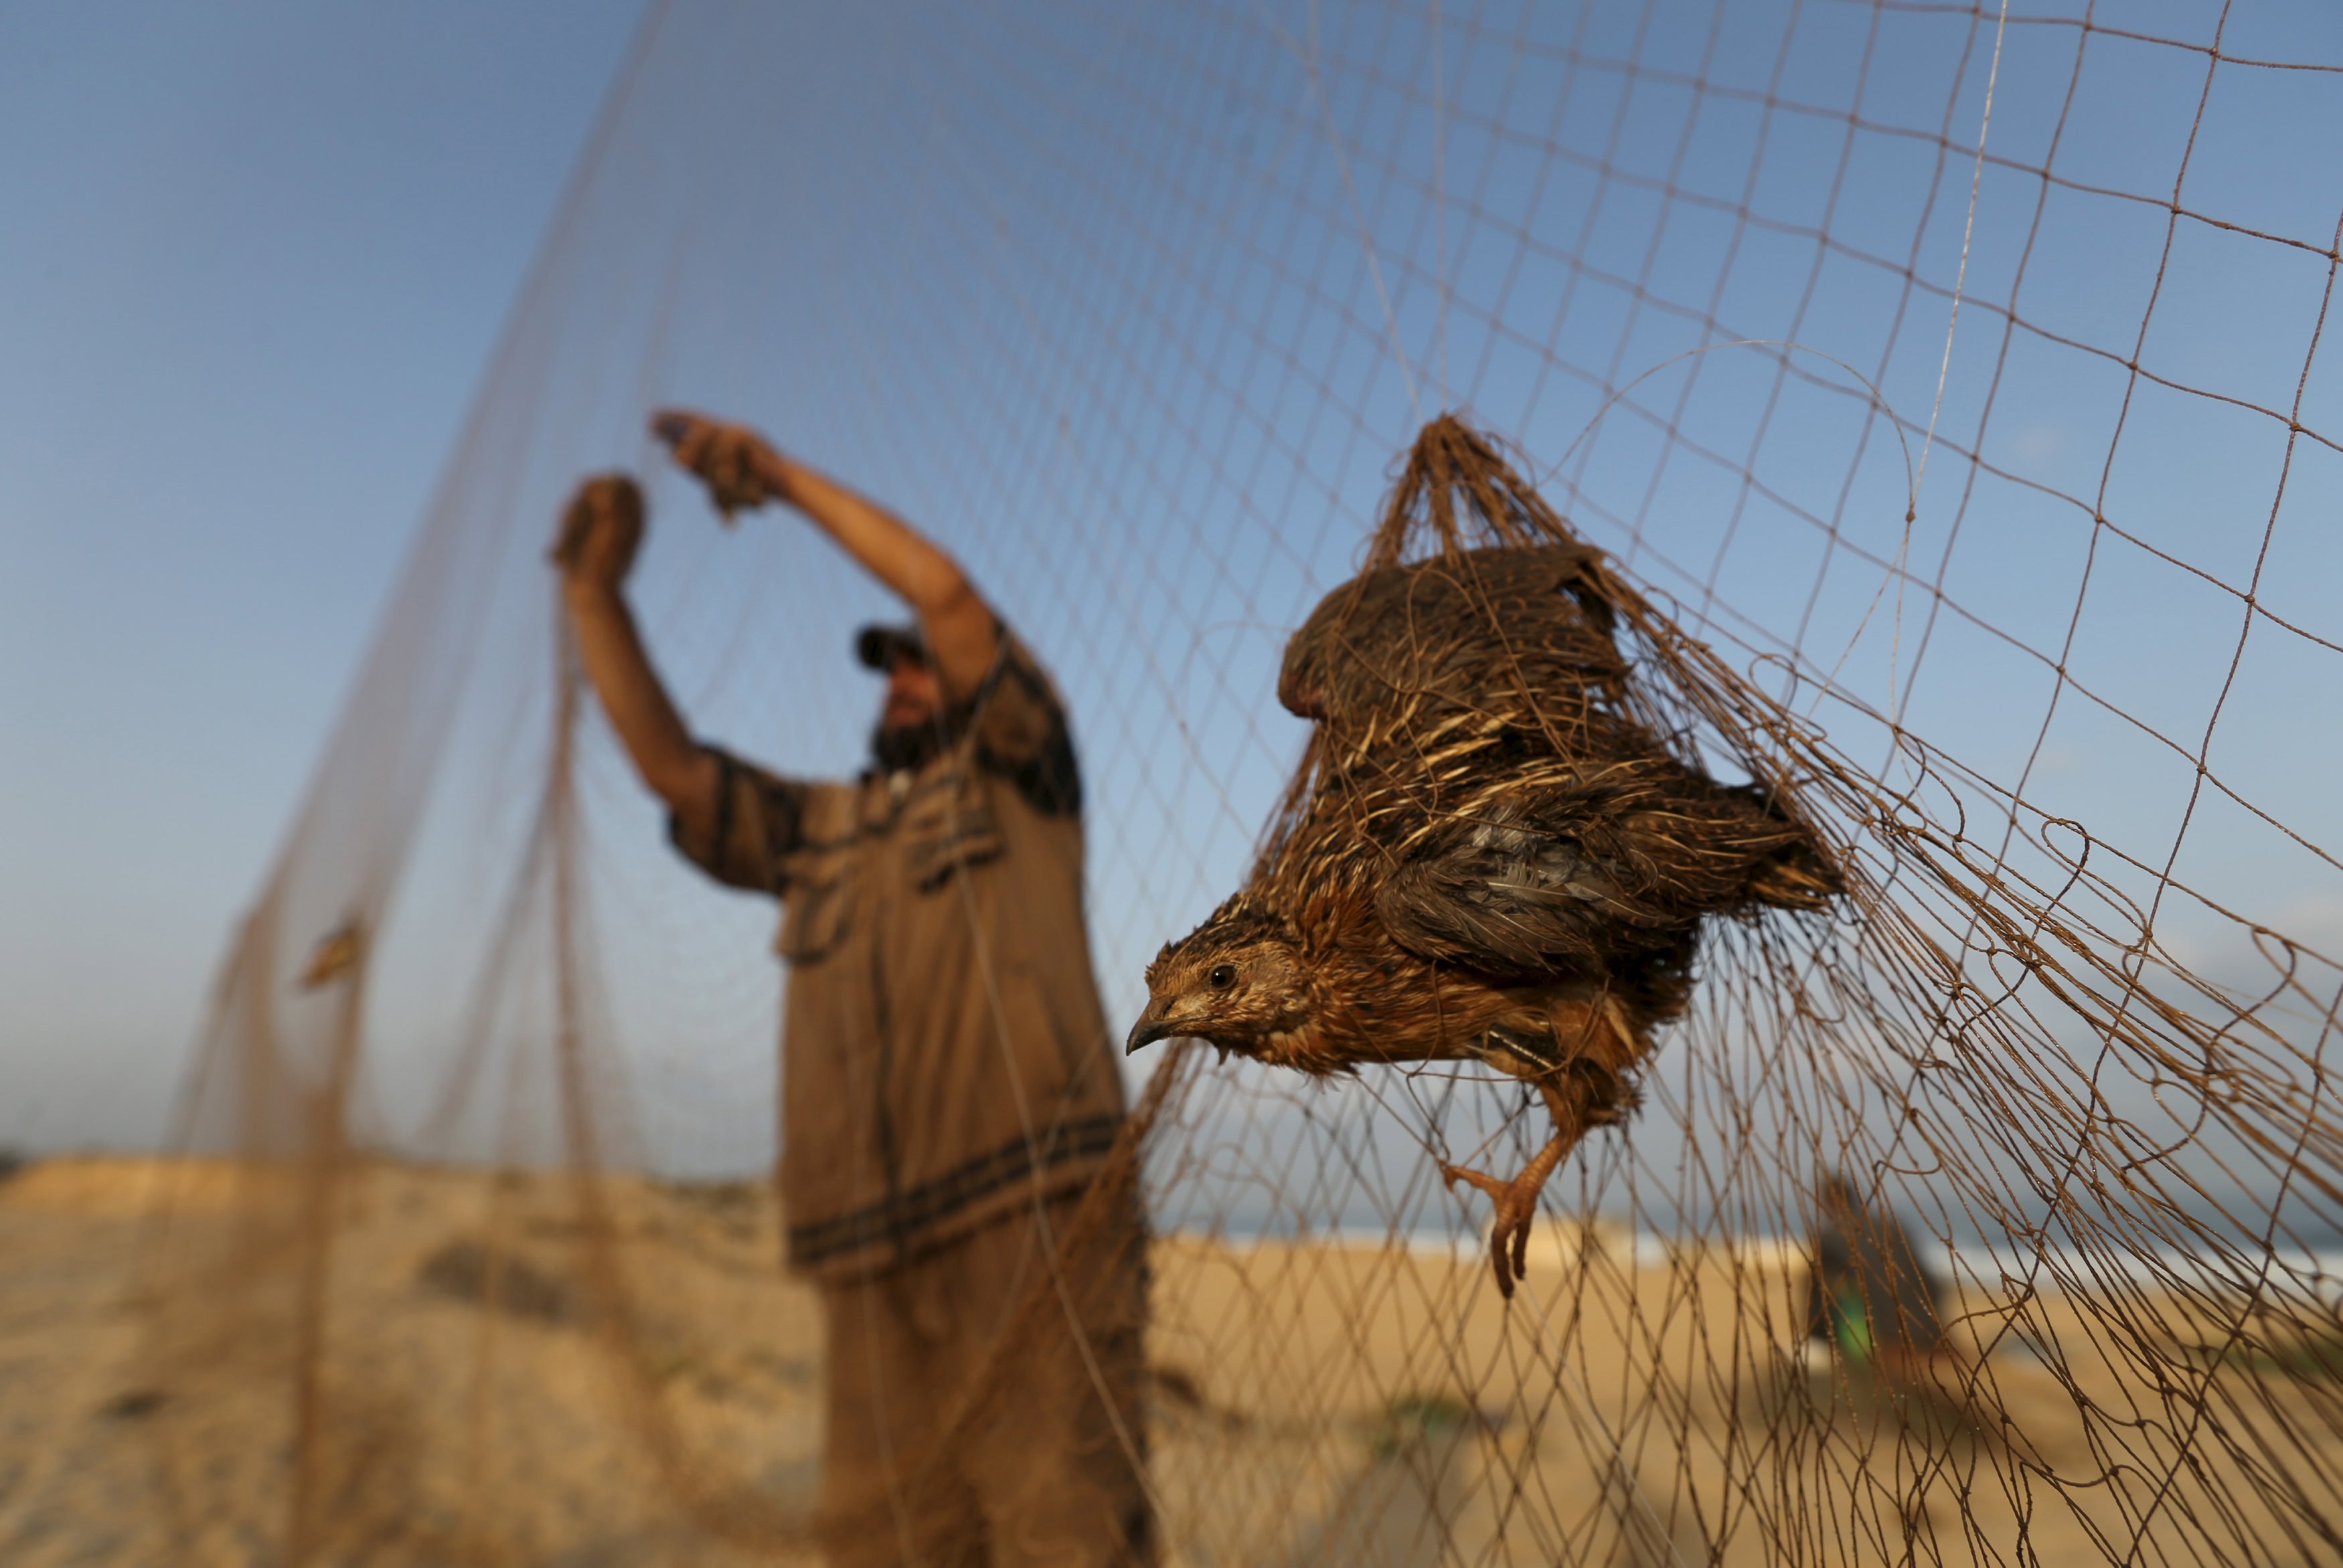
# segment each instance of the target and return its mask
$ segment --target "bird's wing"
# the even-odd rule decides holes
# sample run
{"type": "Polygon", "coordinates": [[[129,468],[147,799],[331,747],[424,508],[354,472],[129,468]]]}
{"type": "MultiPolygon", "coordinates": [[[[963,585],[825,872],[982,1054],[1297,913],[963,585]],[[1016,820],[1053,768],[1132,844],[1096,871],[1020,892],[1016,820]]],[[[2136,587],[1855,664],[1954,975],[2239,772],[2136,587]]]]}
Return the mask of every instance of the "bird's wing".
{"type": "Polygon", "coordinates": [[[1395,940],[1423,957],[1451,960],[1490,974],[1534,976],[1565,969],[1594,970],[1601,966],[1622,890],[1578,835],[1526,824],[1516,806],[1496,805],[1473,819],[1459,816],[1443,826],[1395,867],[1375,892],[1376,910],[1395,940]]]}
{"type": "Polygon", "coordinates": [[[1753,789],[1724,788],[1658,754],[1600,762],[1563,763],[1493,780],[1421,832],[1377,890],[1377,910],[1394,937],[1415,951],[1499,975],[1527,976],[1610,968],[1628,958],[1678,947],[1705,915],[1745,913],[1758,905],[1816,908],[1837,886],[1803,827],[1767,807],[1753,789]]]}

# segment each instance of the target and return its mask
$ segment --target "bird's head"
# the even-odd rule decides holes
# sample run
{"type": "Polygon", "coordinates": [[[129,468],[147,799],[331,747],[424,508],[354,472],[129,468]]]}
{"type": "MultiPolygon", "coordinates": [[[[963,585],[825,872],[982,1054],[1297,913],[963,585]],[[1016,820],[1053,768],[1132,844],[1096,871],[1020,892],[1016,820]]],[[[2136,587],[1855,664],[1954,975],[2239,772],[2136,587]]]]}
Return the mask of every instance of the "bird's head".
{"type": "Polygon", "coordinates": [[[1308,1020],[1312,1010],[1311,987],[1293,934],[1285,921],[1232,900],[1191,934],[1164,947],[1146,971],[1150,1002],[1128,1037],[1127,1054],[1164,1038],[1194,1037],[1249,1057],[1262,1054],[1273,1036],[1291,1031],[1308,1020]]]}

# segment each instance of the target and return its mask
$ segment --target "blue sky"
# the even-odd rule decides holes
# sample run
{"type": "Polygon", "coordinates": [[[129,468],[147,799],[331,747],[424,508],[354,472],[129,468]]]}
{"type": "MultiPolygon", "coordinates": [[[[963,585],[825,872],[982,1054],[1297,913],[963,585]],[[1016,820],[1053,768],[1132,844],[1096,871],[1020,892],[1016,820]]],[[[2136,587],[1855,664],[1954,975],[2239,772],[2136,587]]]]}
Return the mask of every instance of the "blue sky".
{"type": "Polygon", "coordinates": [[[284,829],[556,196],[635,22],[635,5],[397,6],[287,4],[0,5],[0,461],[10,479],[0,510],[0,728],[10,737],[0,855],[0,1141],[144,1140],[156,1135],[220,950],[284,829]]]}
{"type": "MultiPolygon", "coordinates": [[[[2227,696],[2219,688],[2240,613],[2232,593],[2270,536],[2262,602],[2332,639],[2343,471],[2324,449],[2299,457],[2275,527],[2273,422],[2125,379],[2130,353],[2172,379],[2268,406],[2293,395],[2343,186],[2306,148],[2333,143],[2332,79],[2223,67],[2190,146],[2203,56],[2121,39],[2016,26],[2002,51],[1990,150],[2036,165],[2057,136],[2058,190],[1997,163],[1976,171],[1929,138],[1975,145],[1993,29],[1931,12],[1664,0],[1645,8],[1449,5],[1436,49],[1419,6],[1309,10],[676,8],[605,165],[479,403],[474,394],[633,22],[632,7],[538,8],[20,11],[0,23],[0,196],[30,242],[0,246],[0,447],[10,457],[0,711],[23,756],[0,836],[0,1037],[21,1094],[0,1101],[0,1139],[148,1141],[161,1122],[214,961],[299,799],[420,517],[460,524],[496,568],[477,675],[399,911],[412,981],[383,1010],[393,1099],[415,1100],[454,1024],[437,960],[475,938],[504,880],[542,726],[542,533],[567,485],[590,467],[647,464],[640,411],[670,398],[741,413],[936,529],[1056,668],[1071,697],[1091,784],[1092,916],[1111,1012],[1131,1006],[1138,965],[1231,887],[1300,733],[1267,698],[1282,633],[1348,568],[1393,456],[1433,408],[1460,403],[1522,444],[1577,521],[1749,658],[1788,645],[1973,768],[2078,820],[2282,930],[2343,933],[2333,875],[2219,799],[2179,835],[2194,769],[2050,672],[2073,618],[2072,678],[2191,747],[2222,703],[2212,767],[2262,810],[2333,849],[2332,732],[2302,722],[2333,688],[2333,656],[2260,628],[2227,696]],[[1795,337],[1870,376],[1916,433],[1946,397],[1909,538],[1904,456],[1846,375],[1815,353],[1676,355],[1727,337],[1795,337]],[[1941,616],[1914,677],[1925,598],[1879,567],[1901,554],[1971,616],[1941,616]],[[2168,192],[2187,147],[2187,206],[2158,287],[2162,211],[2102,194],[2168,192]],[[434,491],[471,407],[495,448],[434,491]],[[2024,260],[2020,332],[1996,316],[2024,260]],[[2101,512],[2180,566],[2093,528],[2101,512]],[[1946,355],[1954,281],[1969,301],[1946,355]]],[[[762,908],[706,889],[660,849],[655,814],[598,740],[585,772],[612,986],[659,1143],[743,1169],[768,1135],[773,989],[762,908]]],[[[838,651],[879,597],[784,518],[719,531],[682,487],[662,483],[639,601],[677,690],[708,733],[808,772],[852,767],[870,700],[838,651]]],[[[2236,6],[2229,53],[2343,61],[2343,22],[2316,5],[2236,6]]],[[[2343,363],[2329,347],[2306,384],[2304,423],[2343,431],[2343,363]]],[[[2179,1],[2132,8],[2138,29],[2202,41],[2220,8],[2179,1]]],[[[2165,927],[2217,969],[2236,943],[2183,909],[2165,927]]],[[[1877,738],[1843,713],[1841,739],[1870,757],[1877,738]]]]}

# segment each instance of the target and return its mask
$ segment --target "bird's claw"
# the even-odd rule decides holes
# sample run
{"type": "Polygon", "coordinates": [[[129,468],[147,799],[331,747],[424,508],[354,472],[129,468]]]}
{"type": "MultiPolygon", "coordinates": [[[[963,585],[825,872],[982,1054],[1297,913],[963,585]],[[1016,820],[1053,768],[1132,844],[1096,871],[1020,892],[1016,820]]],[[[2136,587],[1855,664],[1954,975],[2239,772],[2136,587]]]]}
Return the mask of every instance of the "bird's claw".
{"type": "Polygon", "coordinates": [[[1540,1184],[1527,1186],[1521,1179],[1504,1182],[1481,1172],[1457,1166],[1443,1164],[1440,1171],[1450,1190],[1461,1179],[1487,1194],[1495,1205],[1491,1235],[1491,1260],[1498,1290],[1509,1301],[1517,1282],[1526,1277],[1526,1253],[1540,1184]]]}

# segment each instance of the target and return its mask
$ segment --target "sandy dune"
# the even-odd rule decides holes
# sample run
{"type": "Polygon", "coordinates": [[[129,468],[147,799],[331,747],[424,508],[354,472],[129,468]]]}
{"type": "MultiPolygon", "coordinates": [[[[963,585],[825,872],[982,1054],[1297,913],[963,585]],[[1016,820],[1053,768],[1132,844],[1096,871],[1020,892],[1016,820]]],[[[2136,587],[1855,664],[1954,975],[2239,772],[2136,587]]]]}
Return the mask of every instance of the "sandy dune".
{"type": "MultiPolygon", "coordinates": [[[[638,1564],[789,1561],[803,1553],[723,1543],[723,1523],[791,1519],[812,1496],[820,1443],[820,1335],[811,1296],[777,1274],[777,1216],[760,1188],[612,1181],[606,1191],[634,1314],[623,1357],[588,1303],[573,1192],[563,1181],[382,1165],[340,1193],[331,1271],[305,1277],[282,1241],[300,1215],[301,1186],[278,1173],[125,1161],[55,1161],[0,1183],[0,1563],[277,1563],[287,1529],[305,1528],[327,1563],[638,1564]],[[327,1292],[332,1329],[305,1396],[295,1302],[305,1288],[327,1292]],[[297,1526],[287,1513],[295,1452],[306,1451],[319,1513],[297,1526]],[[147,1215],[167,1197],[176,1216],[161,1244],[147,1215]],[[294,1443],[306,1396],[316,1442],[294,1443]]],[[[2070,1397],[2038,1360],[2006,1351],[1990,1359],[1991,1407],[1934,1392],[1889,1399],[1865,1379],[1793,1360],[1800,1275],[1780,1254],[1680,1256],[1641,1269],[1623,1237],[1556,1230],[1543,1241],[1527,1292],[1508,1310],[1486,1286],[1479,1258],[1383,1247],[1161,1239],[1156,1244],[1151,1472],[1171,1561],[1188,1564],[1767,1563],[1769,1529],[1838,1520],[1827,1562],[1935,1561],[1989,1560],[2025,1543],[2043,1561],[2098,1559],[2090,1529],[2121,1526],[2120,1484],[2056,1491],[2046,1476],[2092,1474],[2098,1463],[2070,1397]]],[[[2222,1372],[2231,1426],[2292,1442],[2277,1423],[2309,1412],[2286,1379],[2222,1372]]],[[[2230,1496],[2248,1535],[2266,1528],[2271,1506],[2245,1475],[2211,1462],[2197,1486],[2230,1496]]],[[[2077,1357],[2072,1376],[2104,1408],[2137,1401],[2138,1370],[2077,1357]]],[[[1972,1339],[2002,1321],[1993,1302],[1971,1302],[1972,1339]]]]}

